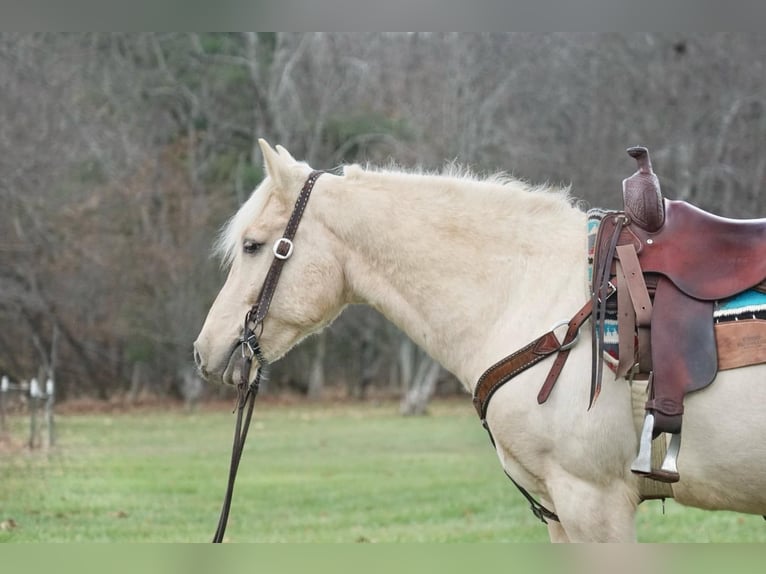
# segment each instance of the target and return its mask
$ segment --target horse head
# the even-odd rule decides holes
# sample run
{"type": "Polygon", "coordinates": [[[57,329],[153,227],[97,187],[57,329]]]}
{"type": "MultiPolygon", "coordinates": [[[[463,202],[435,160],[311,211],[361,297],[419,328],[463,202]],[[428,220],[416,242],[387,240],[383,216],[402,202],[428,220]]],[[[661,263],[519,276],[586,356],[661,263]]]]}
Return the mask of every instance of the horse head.
{"type": "MultiPolygon", "coordinates": [[[[228,277],[212,305],[194,347],[194,355],[199,371],[207,380],[232,384],[239,380],[240,371],[245,363],[241,349],[246,314],[257,303],[266,277],[302,186],[312,170],[306,163],[297,161],[280,145],[275,151],[263,140],[259,140],[264,159],[265,178],[221,232],[218,242],[218,249],[228,270],[228,277]]],[[[293,248],[281,274],[267,315],[256,333],[262,356],[269,362],[277,360],[306,336],[323,328],[339,314],[346,302],[343,270],[337,248],[337,241],[319,216],[322,200],[315,191],[306,209],[294,239],[293,248]]],[[[256,360],[248,377],[253,378],[257,364],[256,360]]]]}

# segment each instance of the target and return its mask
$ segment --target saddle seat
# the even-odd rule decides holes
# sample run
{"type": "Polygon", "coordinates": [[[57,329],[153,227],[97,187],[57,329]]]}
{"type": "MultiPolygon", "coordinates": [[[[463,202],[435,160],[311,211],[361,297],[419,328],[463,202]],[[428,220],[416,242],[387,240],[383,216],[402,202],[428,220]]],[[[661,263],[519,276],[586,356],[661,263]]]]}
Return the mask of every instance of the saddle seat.
{"type": "Polygon", "coordinates": [[[637,251],[644,273],[658,273],[668,278],[684,293],[697,299],[712,301],[730,297],[758,284],[766,277],[766,219],[738,220],[721,217],[702,210],[686,202],[664,199],[665,223],[658,231],[650,232],[636,225],[632,230],[639,243],[637,251]]]}

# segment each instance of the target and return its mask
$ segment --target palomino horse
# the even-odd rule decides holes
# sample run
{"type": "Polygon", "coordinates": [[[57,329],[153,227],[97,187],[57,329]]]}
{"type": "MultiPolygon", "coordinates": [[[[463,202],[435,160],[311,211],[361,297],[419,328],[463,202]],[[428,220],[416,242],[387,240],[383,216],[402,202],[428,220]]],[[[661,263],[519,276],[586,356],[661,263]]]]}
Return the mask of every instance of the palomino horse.
{"type": "MultiPolygon", "coordinates": [[[[326,327],[348,304],[365,303],[377,309],[473,391],[479,377],[491,365],[576,312],[589,297],[585,262],[586,216],[565,190],[537,188],[506,177],[478,180],[464,174],[438,175],[367,170],[352,164],[340,176],[327,173],[319,177],[292,244],[290,257],[275,289],[268,314],[258,331],[259,355],[268,361],[275,361],[308,335],[326,327]]],[[[560,519],[547,521],[552,541],[632,541],[636,538],[634,515],[643,495],[640,479],[629,470],[638,450],[640,429],[635,423],[629,382],[606,377],[598,399],[588,411],[591,370],[591,335],[584,328],[548,400],[541,405],[535,400],[550,359],[528,369],[493,395],[486,417],[503,470],[560,519]]],[[[714,384],[685,398],[684,443],[678,462],[681,480],[672,485],[672,495],[680,504],[766,515],[766,432],[764,366],[754,366],[721,372],[714,384]]],[[[280,238],[311,168],[278,146],[276,151],[261,141],[267,176],[225,228],[218,246],[230,270],[195,344],[195,360],[207,379],[234,384],[244,363],[241,350],[244,317],[255,303],[275,253],[289,245],[280,238]]],[[[253,361],[250,377],[254,377],[259,361],[253,361]]]]}

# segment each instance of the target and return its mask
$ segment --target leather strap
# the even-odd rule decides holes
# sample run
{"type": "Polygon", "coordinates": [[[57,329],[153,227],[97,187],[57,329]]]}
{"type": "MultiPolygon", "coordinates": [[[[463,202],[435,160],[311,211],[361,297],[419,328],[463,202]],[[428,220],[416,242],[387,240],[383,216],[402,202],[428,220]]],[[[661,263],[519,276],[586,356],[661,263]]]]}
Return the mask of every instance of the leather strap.
{"type": "Polygon", "coordinates": [[[625,289],[618,290],[618,313],[619,365],[616,373],[618,377],[625,377],[635,364],[635,334],[637,328],[639,347],[639,363],[641,372],[647,372],[651,369],[650,330],[653,307],[635,247],[631,242],[630,244],[616,246],[617,260],[618,285],[624,285],[625,289]]]}
{"type": "Polygon", "coordinates": [[[652,305],[650,298],[635,248],[634,244],[627,244],[625,245],[618,245],[616,248],[618,258],[624,270],[626,285],[635,309],[637,325],[639,327],[649,327],[651,323],[652,305]]]}
{"type": "Polygon", "coordinates": [[[623,227],[629,223],[627,216],[621,212],[617,212],[609,218],[605,218],[600,225],[596,240],[596,249],[594,263],[594,274],[592,286],[592,300],[594,317],[593,324],[591,381],[589,404],[589,410],[600,393],[603,371],[603,361],[602,356],[604,345],[606,314],[606,304],[612,264],[623,227]],[[606,242],[603,238],[606,234],[611,234],[606,242]],[[601,249],[602,245],[606,245],[606,251],[602,253],[601,249]],[[607,225],[608,219],[611,220],[611,224],[607,225]]]}
{"type": "Polygon", "coordinates": [[[568,325],[568,329],[562,344],[563,349],[560,350],[543,385],[540,390],[537,398],[538,404],[543,404],[549,396],[566,362],[571,347],[569,345],[575,341],[580,328],[592,313],[592,301],[588,301],[570,321],[568,325]]]}
{"type": "Polygon", "coordinates": [[[245,390],[241,384],[238,389],[237,413],[227,487],[217,528],[212,541],[214,543],[222,543],[223,541],[231,505],[235,480],[253,412],[261,377],[261,370],[259,370],[253,383],[245,390]],[[243,412],[247,405],[247,411],[243,418],[243,412]]]}
{"type": "Polygon", "coordinates": [[[482,423],[486,425],[486,413],[490,399],[497,390],[517,375],[533,366],[554,353],[559,353],[538,395],[538,403],[544,402],[548,397],[566,361],[571,346],[576,340],[580,327],[591,314],[593,302],[589,300],[575,315],[568,323],[568,329],[562,342],[560,342],[553,331],[549,331],[529,344],[494,364],[482,374],[474,390],[473,404],[482,423]]]}
{"type": "Polygon", "coordinates": [[[504,358],[486,370],[480,378],[474,390],[473,404],[480,419],[485,421],[489,401],[494,393],[507,382],[520,373],[526,370],[560,349],[560,344],[553,332],[548,332],[521,349],[504,358]]]}
{"type": "Polygon", "coordinates": [[[625,286],[627,281],[622,263],[618,260],[615,267],[615,282],[618,287],[617,295],[618,299],[617,313],[618,329],[618,348],[619,359],[616,373],[616,377],[625,377],[634,367],[636,360],[636,338],[635,334],[636,328],[636,314],[628,290],[625,286]]]}
{"type": "MultiPolygon", "coordinates": [[[[560,521],[559,517],[554,513],[549,510],[540,503],[505,470],[504,471],[506,476],[525,498],[530,503],[530,509],[534,515],[545,524],[548,524],[548,520],[560,521]]],[[[495,440],[487,424],[483,424],[484,427],[488,434],[488,437],[493,447],[495,447],[495,440]]]]}
{"type": "Polygon", "coordinates": [[[251,316],[251,320],[254,326],[253,330],[262,323],[267,314],[277,286],[284,265],[292,252],[292,242],[296,233],[312,191],[317,180],[325,172],[317,170],[311,172],[300,192],[292,213],[282,237],[275,244],[274,251],[275,255],[266,277],[255,307],[256,311],[251,316]]]}
{"type": "MultiPolygon", "coordinates": [[[[545,402],[557,380],[568,356],[570,348],[576,342],[580,327],[592,313],[592,302],[590,299],[575,315],[569,322],[567,331],[561,344],[553,331],[549,331],[523,348],[499,361],[482,374],[474,390],[473,404],[493,446],[495,442],[486,419],[486,414],[490,399],[496,391],[515,376],[533,366],[552,354],[558,352],[556,359],[538,395],[538,404],[545,402]]],[[[528,501],[534,515],[544,523],[548,520],[560,521],[558,516],[543,506],[505,471],[506,475],[528,501]]]]}

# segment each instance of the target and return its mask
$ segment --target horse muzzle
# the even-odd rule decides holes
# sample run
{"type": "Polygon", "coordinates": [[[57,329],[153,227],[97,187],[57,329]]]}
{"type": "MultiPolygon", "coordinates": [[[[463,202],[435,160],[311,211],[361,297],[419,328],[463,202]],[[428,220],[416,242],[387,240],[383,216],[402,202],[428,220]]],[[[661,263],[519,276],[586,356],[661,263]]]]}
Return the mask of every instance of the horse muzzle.
{"type": "Polygon", "coordinates": [[[199,340],[194,343],[193,353],[195,364],[200,376],[210,383],[223,384],[234,384],[234,377],[238,375],[240,369],[236,368],[239,361],[241,367],[242,360],[236,361],[239,356],[238,351],[239,347],[235,346],[229,349],[223,357],[217,361],[212,358],[216,356],[204,347],[199,340]]]}
{"type": "Polygon", "coordinates": [[[255,360],[247,361],[244,354],[242,341],[238,340],[227,352],[222,359],[216,362],[208,360],[198,341],[194,345],[194,360],[199,373],[208,382],[214,384],[222,384],[234,386],[238,385],[241,381],[242,370],[250,366],[250,372],[247,377],[249,381],[253,379],[258,367],[261,363],[256,356],[255,360]]]}

